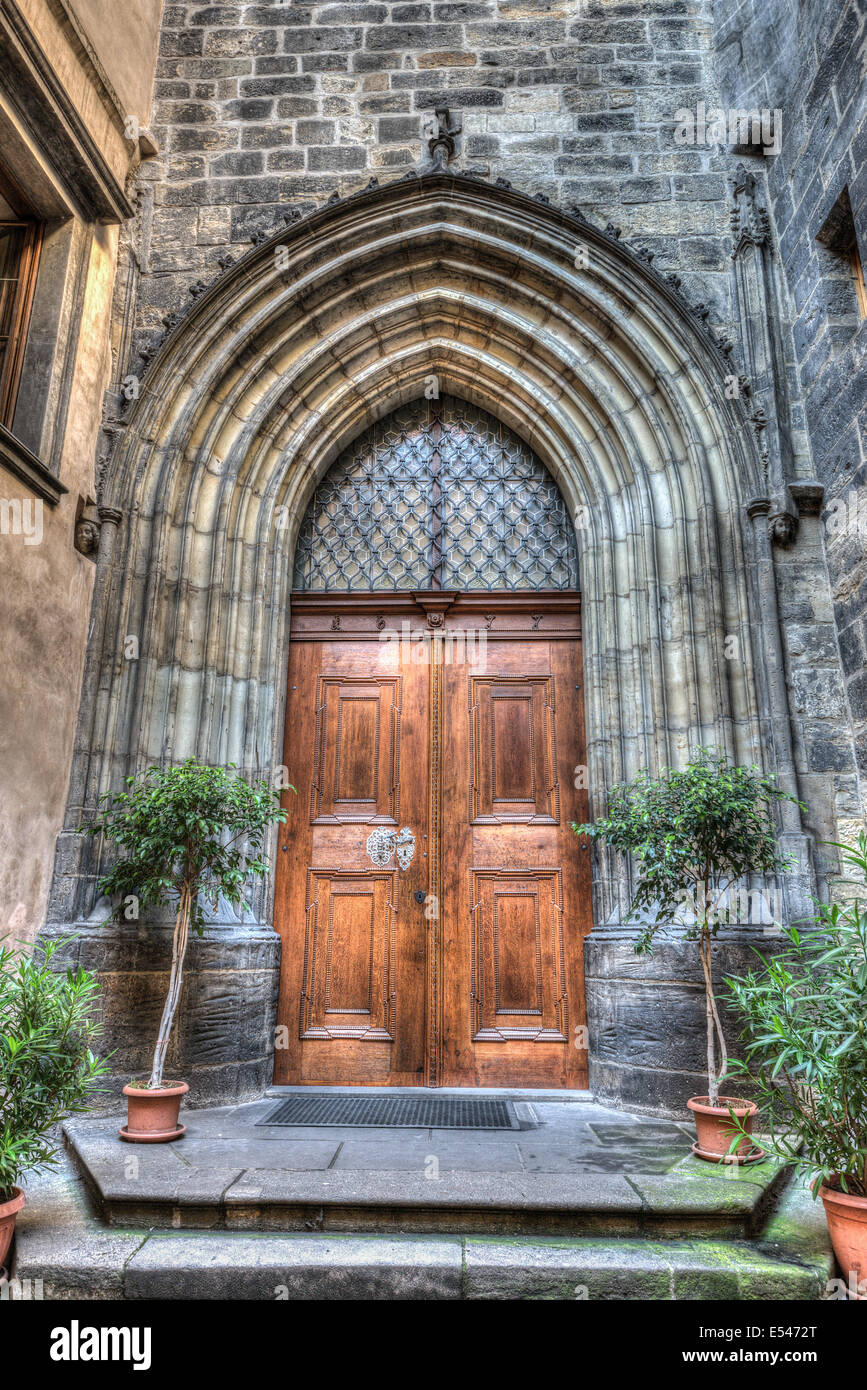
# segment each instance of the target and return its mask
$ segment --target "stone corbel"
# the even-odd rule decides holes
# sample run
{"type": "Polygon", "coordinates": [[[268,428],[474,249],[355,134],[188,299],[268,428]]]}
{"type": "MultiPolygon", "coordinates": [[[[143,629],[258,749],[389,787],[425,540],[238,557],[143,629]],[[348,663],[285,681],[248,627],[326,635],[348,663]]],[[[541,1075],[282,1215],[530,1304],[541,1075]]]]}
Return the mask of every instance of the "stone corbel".
{"type": "Polygon", "coordinates": [[[803,480],[798,482],[792,482],[771,500],[768,522],[769,537],[772,544],[787,546],[793,543],[796,537],[801,515],[820,515],[825,487],[815,480],[803,480]]]}
{"type": "Polygon", "coordinates": [[[462,128],[460,121],[452,122],[451,114],[448,107],[442,106],[435,109],[436,128],[428,139],[428,147],[430,155],[430,163],[425,173],[442,173],[448,171],[448,165],[457,152],[457,137],[461,134],[462,128]]]}
{"type": "Polygon", "coordinates": [[[782,491],[775,495],[771,500],[768,518],[768,535],[772,544],[785,547],[791,545],[796,539],[799,521],[799,513],[789,488],[785,487],[782,491]]]}
{"type": "Polygon", "coordinates": [[[99,547],[101,521],[99,509],[92,499],[80,499],[78,505],[74,531],[74,548],[80,553],[96,563],[99,547]]]}

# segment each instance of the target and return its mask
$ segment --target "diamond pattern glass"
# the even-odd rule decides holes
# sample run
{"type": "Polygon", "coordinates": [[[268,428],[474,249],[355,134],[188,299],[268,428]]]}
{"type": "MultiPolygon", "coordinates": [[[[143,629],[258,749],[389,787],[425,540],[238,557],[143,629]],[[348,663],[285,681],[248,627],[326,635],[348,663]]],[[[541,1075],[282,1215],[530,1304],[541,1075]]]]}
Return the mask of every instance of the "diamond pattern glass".
{"type": "Polygon", "coordinates": [[[574,534],[558,486],[539,459],[519,437],[486,412],[457,398],[443,397],[436,401],[412,401],[378,422],[341,454],[318,486],[300,529],[293,582],[295,590],[561,589],[578,587],[578,567],[574,534]]]}

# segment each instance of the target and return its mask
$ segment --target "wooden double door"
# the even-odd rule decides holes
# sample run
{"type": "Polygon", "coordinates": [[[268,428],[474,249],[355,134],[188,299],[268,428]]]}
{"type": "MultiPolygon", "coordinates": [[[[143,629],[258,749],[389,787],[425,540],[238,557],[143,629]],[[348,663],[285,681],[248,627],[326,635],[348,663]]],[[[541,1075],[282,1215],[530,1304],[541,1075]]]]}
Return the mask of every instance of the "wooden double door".
{"type": "Polygon", "coordinates": [[[577,594],[554,591],[541,594],[296,595],[293,606],[284,760],[298,794],[285,793],[288,819],[279,836],[275,921],[283,942],[274,1081],[286,1084],[583,1087],[587,1084],[582,946],[592,922],[588,855],[571,830],[571,822],[587,817],[579,607],[577,594]]]}

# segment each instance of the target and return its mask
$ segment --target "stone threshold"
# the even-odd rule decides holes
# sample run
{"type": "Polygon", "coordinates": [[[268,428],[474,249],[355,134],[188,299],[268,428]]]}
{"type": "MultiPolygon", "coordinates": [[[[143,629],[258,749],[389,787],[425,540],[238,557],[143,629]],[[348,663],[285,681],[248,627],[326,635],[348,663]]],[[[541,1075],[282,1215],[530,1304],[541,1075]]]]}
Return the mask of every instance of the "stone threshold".
{"type": "Polygon", "coordinates": [[[428,1094],[438,1097],[464,1098],[471,1096],[526,1102],[596,1105],[593,1092],[586,1090],[516,1088],[418,1087],[313,1086],[307,1085],[272,1085],[265,1090],[265,1097],[276,1098],[294,1095],[309,1095],[313,1092],[329,1097],[384,1096],[382,1095],[416,1097],[420,1094],[428,1094]]]}
{"type": "Polygon", "coordinates": [[[103,1220],[110,1226],[190,1230],[400,1235],[429,1234],[666,1239],[700,1236],[746,1241],[759,1234],[786,1178],[779,1165],[765,1162],[741,1168],[719,1168],[692,1157],[690,1126],[609,1110],[590,1102],[528,1100],[528,1092],[508,1092],[535,1124],[519,1133],[300,1127],[273,1129],[256,1127],[275,1100],[218,1110],[187,1111],[188,1135],[176,1144],[126,1146],[117,1137],[118,1118],[87,1119],[65,1126],[67,1146],[103,1220]]]}

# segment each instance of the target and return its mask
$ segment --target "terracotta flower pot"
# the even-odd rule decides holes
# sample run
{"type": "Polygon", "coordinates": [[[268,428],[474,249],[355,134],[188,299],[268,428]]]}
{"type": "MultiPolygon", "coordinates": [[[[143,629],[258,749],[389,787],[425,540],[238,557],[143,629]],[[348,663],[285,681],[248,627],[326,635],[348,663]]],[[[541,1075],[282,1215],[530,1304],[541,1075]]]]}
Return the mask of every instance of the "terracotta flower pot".
{"type": "MultiPolygon", "coordinates": [[[[820,1193],[824,1206],[833,1249],[845,1281],[856,1290],[862,1283],[867,1289],[867,1197],[853,1195],[822,1185],[820,1193]]],[[[860,1291],[857,1298],[867,1301],[867,1293],[860,1291]]]]}
{"type": "Polygon", "coordinates": [[[25,1203],[25,1195],[20,1187],[13,1187],[14,1195],[11,1200],[0,1204],[0,1271],[2,1271],[12,1241],[17,1214],[23,1207],[25,1203]]]}
{"type": "Polygon", "coordinates": [[[176,1082],[156,1089],[127,1085],[122,1089],[128,1103],[128,1125],[119,1130],[120,1138],[130,1142],[149,1143],[168,1142],[183,1136],[186,1128],[178,1122],[181,1099],[190,1090],[185,1082],[176,1082]]]}
{"type": "MultiPolygon", "coordinates": [[[[737,1131],[732,1122],[730,1108],[749,1133],[751,1131],[752,1121],[758,1107],[754,1102],[726,1096],[720,1096],[718,1105],[712,1107],[707,1096],[692,1097],[686,1104],[694,1116],[697,1134],[697,1144],[692,1147],[697,1156],[712,1162],[722,1162],[745,1161],[753,1152],[752,1140],[743,1138],[731,1158],[727,1158],[728,1150],[737,1131]]],[[[763,1156],[760,1151],[755,1151],[757,1156],[763,1156]]]]}

